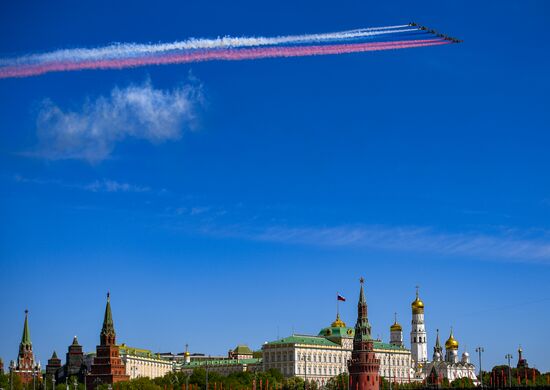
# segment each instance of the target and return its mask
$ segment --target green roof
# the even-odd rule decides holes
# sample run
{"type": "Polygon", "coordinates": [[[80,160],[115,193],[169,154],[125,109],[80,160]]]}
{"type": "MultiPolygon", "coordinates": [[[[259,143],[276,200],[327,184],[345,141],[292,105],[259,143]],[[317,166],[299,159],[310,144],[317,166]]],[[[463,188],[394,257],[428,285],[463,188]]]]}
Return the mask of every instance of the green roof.
{"type": "Polygon", "coordinates": [[[110,295],[111,294],[107,293],[107,302],[105,310],[103,326],[102,329],[101,334],[114,334],[115,332],[114,327],[110,302],[110,295]]]}
{"type": "Polygon", "coordinates": [[[192,360],[191,362],[182,364],[181,368],[194,368],[207,366],[211,367],[212,366],[226,366],[230,365],[253,364],[258,364],[262,362],[262,358],[250,358],[248,359],[230,359],[208,360],[192,360]]]}
{"type": "Polygon", "coordinates": [[[405,350],[405,347],[398,346],[386,343],[379,341],[374,341],[373,346],[374,349],[399,350],[405,350]]]}
{"type": "Polygon", "coordinates": [[[319,336],[330,338],[353,338],[353,337],[355,333],[355,329],[351,327],[328,327],[321,329],[321,330],[318,335],[319,336]]]}
{"type": "Polygon", "coordinates": [[[124,354],[143,357],[152,358],[160,358],[159,355],[152,352],[150,350],[137,348],[128,346],[126,344],[122,343],[119,347],[120,354],[124,354]]]}
{"type": "Polygon", "coordinates": [[[31,345],[30,332],[28,324],[28,310],[25,310],[25,317],[23,333],[21,343],[21,345],[31,345]]]}
{"type": "Polygon", "coordinates": [[[252,355],[253,353],[251,349],[246,345],[239,345],[232,351],[235,353],[239,355],[252,355]]]}
{"type": "Polygon", "coordinates": [[[324,337],[318,336],[297,335],[293,335],[288,337],[267,343],[267,345],[290,344],[305,344],[310,345],[329,346],[333,346],[338,347],[339,345],[329,340],[324,337]]]}

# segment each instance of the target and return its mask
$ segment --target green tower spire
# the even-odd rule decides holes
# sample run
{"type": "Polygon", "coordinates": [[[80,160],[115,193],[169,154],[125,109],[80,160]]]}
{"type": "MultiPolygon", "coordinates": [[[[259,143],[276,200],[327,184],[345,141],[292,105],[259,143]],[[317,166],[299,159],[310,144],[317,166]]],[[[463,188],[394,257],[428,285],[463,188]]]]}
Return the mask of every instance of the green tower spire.
{"type": "Polygon", "coordinates": [[[23,333],[21,343],[21,345],[29,346],[32,345],[31,339],[30,336],[30,332],[28,324],[28,310],[25,310],[25,317],[23,333]]]}
{"type": "Polygon", "coordinates": [[[366,304],[366,300],[365,298],[363,286],[364,282],[364,280],[362,276],[360,279],[360,293],[359,304],[366,304]]]}
{"type": "Polygon", "coordinates": [[[104,346],[109,345],[116,345],[116,335],[114,327],[111,309],[110,300],[110,295],[111,294],[107,293],[107,301],[105,311],[103,324],[100,336],[100,344],[104,346]]]}
{"type": "Polygon", "coordinates": [[[102,328],[101,335],[115,335],[114,324],[113,322],[110,301],[110,294],[108,291],[107,296],[107,302],[105,310],[104,319],[102,328]]]}
{"type": "Polygon", "coordinates": [[[360,293],[358,305],[358,316],[357,321],[355,326],[355,330],[354,341],[367,341],[372,340],[371,333],[371,326],[368,320],[367,307],[363,286],[364,280],[361,276],[360,283],[360,293]]]}

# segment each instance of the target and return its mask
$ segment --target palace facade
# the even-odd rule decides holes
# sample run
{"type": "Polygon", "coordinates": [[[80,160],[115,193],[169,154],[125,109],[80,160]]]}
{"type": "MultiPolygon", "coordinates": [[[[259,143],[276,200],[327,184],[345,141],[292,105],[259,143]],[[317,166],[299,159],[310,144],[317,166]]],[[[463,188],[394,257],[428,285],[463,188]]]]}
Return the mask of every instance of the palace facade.
{"type": "MultiPolygon", "coordinates": [[[[297,334],[264,344],[262,348],[263,356],[263,369],[267,370],[273,368],[278,369],[285,377],[298,376],[306,380],[316,382],[319,386],[323,386],[334,376],[348,372],[348,361],[352,359],[353,341],[356,334],[356,328],[346,326],[337,312],[336,320],[328,327],[321,329],[318,335],[301,335],[297,334]]],[[[377,339],[372,340],[373,353],[379,362],[378,374],[389,380],[400,383],[405,383],[418,380],[415,375],[415,364],[410,351],[403,344],[402,326],[395,320],[390,329],[390,343],[385,343],[377,339]]]]}
{"type": "Polygon", "coordinates": [[[169,360],[161,358],[160,354],[154,354],[149,350],[130,347],[123,343],[119,347],[120,358],[125,366],[126,372],[130,379],[141,377],[155,378],[164,376],[168,373],[173,371],[174,363],[169,360]]]}
{"type": "Polygon", "coordinates": [[[255,357],[253,352],[247,345],[238,345],[235,349],[229,350],[227,357],[213,357],[202,355],[192,355],[186,350],[185,355],[185,360],[176,364],[174,369],[191,375],[194,369],[201,368],[210,372],[214,372],[225,375],[237,372],[257,372],[262,371],[263,367],[262,362],[262,358],[255,357]]]}

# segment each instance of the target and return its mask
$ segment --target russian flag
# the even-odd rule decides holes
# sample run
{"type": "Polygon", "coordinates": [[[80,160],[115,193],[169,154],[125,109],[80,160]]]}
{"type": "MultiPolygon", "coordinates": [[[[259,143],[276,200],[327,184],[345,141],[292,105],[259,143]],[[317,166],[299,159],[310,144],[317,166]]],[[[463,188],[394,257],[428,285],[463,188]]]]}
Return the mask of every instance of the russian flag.
{"type": "Polygon", "coordinates": [[[337,300],[340,301],[344,301],[345,303],[346,299],[346,298],[338,294],[337,295],[337,300]]]}

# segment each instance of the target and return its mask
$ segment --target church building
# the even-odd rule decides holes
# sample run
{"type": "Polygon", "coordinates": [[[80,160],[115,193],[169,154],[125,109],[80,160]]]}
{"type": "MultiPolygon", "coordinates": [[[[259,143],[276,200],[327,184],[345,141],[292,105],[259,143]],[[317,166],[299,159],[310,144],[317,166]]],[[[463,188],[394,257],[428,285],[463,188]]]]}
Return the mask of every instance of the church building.
{"type": "Polygon", "coordinates": [[[454,337],[452,328],[450,335],[445,344],[445,357],[443,353],[439,338],[439,330],[437,330],[436,342],[434,347],[433,360],[425,364],[422,369],[427,384],[432,385],[441,385],[443,380],[447,380],[449,383],[457,379],[470,378],[476,386],[478,383],[475,366],[470,362],[470,357],[468,352],[464,351],[460,359],[458,355],[459,343],[454,337]]]}

